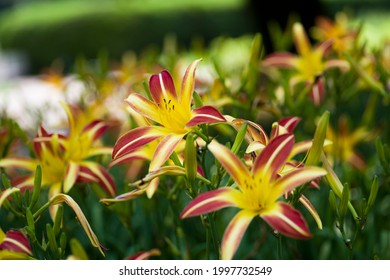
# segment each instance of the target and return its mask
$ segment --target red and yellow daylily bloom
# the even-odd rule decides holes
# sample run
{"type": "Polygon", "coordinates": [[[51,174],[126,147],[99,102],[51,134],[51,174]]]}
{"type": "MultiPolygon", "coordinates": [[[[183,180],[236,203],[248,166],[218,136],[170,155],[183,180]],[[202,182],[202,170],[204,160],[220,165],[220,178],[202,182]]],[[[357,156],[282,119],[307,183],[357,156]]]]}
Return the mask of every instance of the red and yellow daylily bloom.
{"type": "Polygon", "coordinates": [[[105,122],[97,120],[91,122],[80,128],[80,123],[76,123],[74,108],[64,105],[66,111],[68,116],[69,126],[69,134],[66,136],[58,134],[50,134],[42,127],[40,127],[37,135],[33,140],[36,159],[24,158],[5,158],[0,160],[0,167],[27,169],[31,174],[25,177],[19,178],[15,180],[13,185],[19,188],[32,187],[34,180],[34,175],[37,165],[40,165],[42,169],[42,185],[50,187],[49,197],[62,192],[66,193],[69,192],[76,182],[95,182],[99,184],[109,196],[115,196],[116,192],[116,188],[113,179],[105,169],[98,163],[91,160],[90,157],[105,154],[110,154],[112,149],[98,145],[98,141],[108,126],[105,122]]]}
{"type": "MultiPolygon", "coordinates": [[[[112,155],[114,161],[118,161],[134,151],[138,148],[158,139],[161,139],[152,156],[149,171],[154,171],[164,164],[182,140],[186,134],[194,130],[197,125],[211,123],[224,122],[225,119],[218,110],[210,106],[205,106],[193,109],[191,107],[194,84],[195,73],[199,60],[195,60],[187,69],[182,81],[180,94],[177,93],[175,87],[172,77],[168,71],[164,70],[160,74],[152,75],[149,81],[149,85],[152,101],[137,93],[130,94],[126,100],[129,106],[135,111],[149,120],[153,124],[136,128],[131,130],[120,137],[114,147],[112,155]]],[[[154,192],[150,192],[147,196],[151,197],[154,192]]]]}
{"type": "Polygon", "coordinates": [[[312,28],[312,33],[313,37],[321,42],[327,41],[329,40],[333,41],[332,48],[340,54],[345,51],[347,51],[352,48],[358,34],[358,32],[350,29],[348,26],[348,19],[345,13],[337,13],[334,20],[321,16],[316,19],[316,26],[312,28]]]}
{"type": "Polygon", "coordinates": [[[286,52],[280,52],[274,53],[265,58],[263,62],[263,66],[267,66],[283,68],[291,68],[295,70],[290,80],[290,85],[292,92],[295,85],[303,82],[310,88],[310,97],[315,105],[319,105],[323,99],[324,93],[324,81],[322,77],[323,73],[328,69],[336,67],[340,68],[342,70],[349,70],[349,63],[344,60],[335,59],[325,60],[324,56],[331,45],[333,41],[326,41],[314,48],[311,47],[309,40],[303,26],[299,23],[295,23],[293,26],[293,36],[298,55],[286,52]]]}
{"type": "MultiPolygon", "coordinates": [[[[269,136],[261,126],[255,123],[241,119],[234,119],[229,116],[225,116],[228,120],[230,124],[238,130],[242,126],[244,122],[248,122],[247,133],[246,137],[248,144],[245,157],[248,167],[252,168],[253,164],[253,159],[261,154],[265,147],[275,138],[281,135],[292,134],[295,128],[301,120],[297,117],[287,117],[277,122],[273,123],[271,132],[269,136]]],[[[297,154],[306,153],[312,146],[312,140],[306,140],[295,143],[290,153],[282,170],[280,170],[279,175],[282,176],[297,168],[301,168],[305,164],[302,162],[297,162],[294,158],[297,154]]],[[[319,229],[322,229],[322,222],[320,217],[316,210],[307,197],[302,194],[299,200],[315,219],[319,229]]],[[[310,185],[319,188],[319,187],[316,181],[312,181],[310,185]]],[[[326,141],[325,146],[329,145],[331,141],[326,141]]],[[[289,194],[285,194],[286,198],[289,194]]]]}
{"type": "Polygon", "coordinates": [[[33,254],[30,245],[29,241],[25,235],[21,231],[17,230],[10,230],[5,234],[0,227],[0,260],[8,259],[30,259],[33,254]]]}
{"type": "Polygon", "coordinates": [[[294,170],[283,176],[278,176],[279,171],[283,168],[294,144],[294,135],[285,134],[272,139],[255,161],[251,170],[234,154],[227,148],[214,140],[208,145],[209,149],[234,180],[238,188],[230,187],[222,187],[201,194],[187,205],[181,214],[181,218],[191,217],[215,211],[225,207],[236,207],[241,209],[229,224],[224,234],[221,247],[221,259],[231,259],[234,255],[247,228],[254,217],[259,216],[280,233],[293,238],[307,239],[311,236],[308,226],[301,214],[290,205],[277,199],[303,184],[326,174],[322,168],[305,166],[294,170]]]}

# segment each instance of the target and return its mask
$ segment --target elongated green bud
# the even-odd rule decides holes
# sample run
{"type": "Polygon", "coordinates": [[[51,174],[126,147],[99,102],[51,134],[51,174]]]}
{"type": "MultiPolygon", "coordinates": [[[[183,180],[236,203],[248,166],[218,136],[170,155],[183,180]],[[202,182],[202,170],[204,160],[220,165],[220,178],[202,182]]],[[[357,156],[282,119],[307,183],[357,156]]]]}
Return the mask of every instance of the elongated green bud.
{"type": "Polygon", "coordinates": [[[248,123],[246,122],[245,121],[238,131],[237,135],[236,136],[235,140],[231,149],[231,151],[235,154],[237,154],[238,153],[242,143],[245,138],[246,133],[247,131],[247,127],[248,123]]]}
{"type": "Polygon", "coordinates": [[[31,201],[29,205],[30,208],[33,208],[37,202],[38,201],[41,189],[42,175],[42,171],[40,165],[38,165],[35,172],[34,183],[34,187],[31,201]]]}
{"type": "Polygon", "coordinates": [[[58,205],[58,206],[55,217],[54,221],[53,230],[55,236],[58,236],[60,230],[62,225],[63,211],[63,205],[58,205]]]}
{"type": "Polygon", "coordinates": [[[35,232],[35,224],[32,212],[31,212],[30,208],[26,208],[26,218],[28,227],[30,228],[32,232],[35,232]]]}
{"type": "Polygon", "coordinates": [[[195,180],[197,173],[197,161],[196,148],[194,144],[194,135],[191,133],[189,133],[186,138],[185,153],[185,160],[184,162],[186,175],[190,183],[192,184],[195,180]]]}
{"type": "Polygon", "coordinates": [[[348,204],[350,199],[350,189],[348,184],[346,183],[343,188],[342,193],[341,199],[340,203],[339,208],[340,219],[344,219],[345,216],[348,208],[348,204]]]}
{"type": "Polygon", "coordinates": [[[371,187],[369,198],[367,204],[367,206],[365,210],[365,216],[367,215],[370,209],[371,209],[375,202],[379,188],[379,184],[378,181],[377,176],[375,176],[373,181],[371,187]]]}
{"type": "Polygon", "coordinates": [[[88,256],[83,247],[79,241],[79,240],[72,238],[69,243],[70,244],[70,248],[73,256],[78,259],[83,260],[88,260],[88,256]]]}
{"type": "Polygon", "coordinates": [[[310,166],[317,165],[317,164],[320,160],[323,149],[324,143],[326,136],[330,113],[327,111],[325,112],[324,112],[319,121],[316,129],[313,141],[312,147],[310,148],[306,162],[306,165],[310,166]]]}
{"type": "Polygon", "coordinates": [[[50,224],[47,224],[46,227],[46,232],[49,243],[49,247],[55,258],[59,259],[59,252],[58,247],[55,236],[53,229],[50,224]]]}

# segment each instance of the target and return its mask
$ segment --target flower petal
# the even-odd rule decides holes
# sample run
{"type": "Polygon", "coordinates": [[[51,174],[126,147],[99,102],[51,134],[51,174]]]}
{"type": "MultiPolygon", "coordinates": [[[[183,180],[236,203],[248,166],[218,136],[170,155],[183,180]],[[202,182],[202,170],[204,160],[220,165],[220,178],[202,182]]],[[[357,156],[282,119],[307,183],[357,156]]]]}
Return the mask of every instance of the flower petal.
{"type": "Polygon", "coordinates": [[[137,93],[133,93],[128,96],[126,100],[125,100],[132,109],[143,116],[156,122],[159,122],[158,108],[157,104],[156,104],[137,93]]]}
{"type": "Polygon", "coordinates": [[[247,153],[258,152],[260,153],[265,147],[266,146],[262,143],[258,141],[254,141],[252,142],[248,145],[246,150],[245,152],[247,153]]]}
{"type": "Polygon", "coordinates": [[[110,162],[109,166],[108,164],[108,169],[109,169],[113,166],[120,164],[128,163],[134,160],[145,160],[149,159],[148,156],[148,155],[142,147],[138,149],[137,149],[126,154],[110,162]]]}
{"type": "Polygon", "coordinates": [[[186,70],[181,86],[181,94],[179,102],[180,102],[181,106],[185,107],[186,108],[190,108],[191,106],[192,97],[194,89],[195,83],[195,72],[198,64],[201,60],[202,59],[198,59],[191,63],[186,70]]]}
{"type": "Polygon", "coordinates": [[[131,130],[126,133],[119,138],[114,146],[112,156],[113,160],[123,156],[129,152],[141,146],[145,145],[162,136],[163,134],[161,130],[155,127],[151,126],[145,127],[139,127],[131,130]]]}
{"type": "Polygon", "coordinates": [[[153,250],[146,251],[142,251],[135,254],[125,259],[130,260],[146,260],[150,258],[152,256],[157,256],[161,254],[160,250],[156,249],[151,249],[153,250]]]}
{"type": "Polygon", "coordinates": [[[221,188],[203,193],[199,195],[187,205],[180,215],[181,219],[208,213],[218,210],[222,208],[231,206],[235,206],[235,196],[240,195],[239,191],[230,187],[221,187],[221,188]]]}
{"type": "Polygon", "coordinates": [[[278,120],[279,125],[283,126],[290,134],[293,133],[293,132],[295,128],[298,124],[300,122],[301,118],[297,117],[286,117],[279,121],[278,120]]]}
{"type": "Polygon", "coordinates": [[[191,112],[193,112],[193,116],[190,121],[185,125],[189,127],[195,126],[200,124],[211,123],[221,122],[225,122],[226,120],[220,112],[215,108],[211,106],[204,106],[195,109],[191,112]]]}
{"type": "Polygon", "coordinates": [[[252,220],[256,214],[245,210],[242,210],[236,214],[236,215],[231,221],[226,229],[222,240],[221,249],[221,259],[228,260],[232,259],[238,247],[247,228],[252,220]]]}
{"type": "Polygon", "coordinates": [[[269,140],[267,135],[263,128],[259,125],[253,122],[247,120],[236,118],[234,118],[228,115],[224,115],[224,117],[228,123],[234,127],[238,132],[243,125],[246,121],[248,124],[247,129],[247,133],[245,137],[247,142],[250,143],[253,141],[257,141],[265,145],[269,140]]]}
{"type": "Polygon", "coordinates": [[[312,86],[309,96],[311,99],[314,105],[319,106],[324,98],[325,92],[325,87],[324,78],[322,77],[320,77],[312,86]]]}
{"type": "Polygon", "coordinates": [[[160,74],[152,75],[149,81],[149,86],[152,97],[154,101],[158,104],[162,103],[164,99],[168,100],[172,99],[177,100],[177,97],[175,88],[174,83],[172,77],[168,71],[164,70],[160,74]]]}
{"type": "Polygon", "coordinates": [[[0,251],[3,250],[7,250],[15,252],[25,253],[26,254],[31,255],[33,254],[28,240],[26,236],[21,232],[17,230],[9,230],[6,234],[6,236],[2,241],[0,245],[0,251]]]}
{"type": "Polygon", "coordinates": [[[75,183],[78,176],[79,169],[79,165],[75,162],[71,161],[70,160],[67,166],[64,182],[63,191],[66,193],[68,193],[75,183]]]}
{"type": "Polygon", "coordinates": [[[50,205],[55,205],[60,204],[64,202],[73,209],[79,221],[88,237],[94,247],[98,248],[102,255],[104,256],[104,251],[103,253],[102,247],[97,237],[90,226],[90,225],[84,214],[79,206],[73,199],[73,198],[67,195],[63,194],[56,194],[50,201],[50,205]]]}
{"type": "Polygon", "coordinates": [[[276,194],[276,198],[283,194],[291,191],[295,188],[307,182],[309,182],[319,177],[327,174],[326,170],[322,168],[310,166],[306,167],[297,168],[294,170],[279,178],[275,183],[274,187],[275,191],[279,192],[279,195],[276,194]]]}
{"type": "Polygon", "coordinates": [[[294,144],[294,135],[284,134],[272,139],[262,152],[256,159],[254,164],[253,171],[254,175],[259,172],[262,174],[258,174],[263,178],[275,178],[276,174],[281,168],[284,164],[290,153],[294,144]]]}
{"type": "Polygon", "coordinates": [[[295,143],[290,154],[290,158],[292,158],[297,155],[301,153],[306,152],[312,147],[312,140],[305,140],[307,141],[303,141],[296,143],[295,143]]]}
{"type": "Polygon", "coordinates": [[[168,159],[173,152],[176,147],[180,142],[183,139],[184,135],[170,134],[169,134],[161,140],[161,141],[158,145],[153,155],[149,168],[150,172],[162,166],[168,159]]]}
{"type": "Polygon", "coordinates": [[[296,57],[294,54],[286,52],[277,52],[269,55],[262,61],[262,65],[266,67],[271,66],[271,67],[290,68],[295,66],[294,61],[296,57]]]}
{"type": "Polygon", "coordinates": [[[152,198],[158,187],[160,180],[158,177],[152,180],[148,184],[146,188],[146,194],[148,198],[152,198]]]}
{"type": "Polygon", "coordinates": [[[104,198],[100,199],[100,202],[105,205],[108,206],[114,203],[126,201],[134,199],[145,193],[145,189],[136,189],[129,192],[119,195],[114,198],[104,198]]]}
{"type": "Polygon", "coordinates": [[[293,26],[293,37],[296,49],[301,56],[305,56],[307,54],[311,51],[311,45],[303,26],[301,23],[296,22],[293,26]]]}
{"type": "Polygon", "coordinates": [[[340,68],[340,70],[344,71],[344,72],[349,70],[350,69],[350,65],[348,61],[344,60],[333,59],[325,62],[325,64],[324,69],[335,68],[335,67],[340,68]]]}
{"type": "Polygon", "coordinates": [[[98,183],[107,194],[111,196],[115,196],[116,194],[116,187],[113,179],[109,173],[101,166],[98,164],[94,162],[83,162],[79,164],[81,165],[80,171],[88,174],[92,177],[96,178],[98,183]]]}
{"type": "MultiPolygon", "coordinates": [[[[179,176],[183,176],[186,175],[185,169],[182,167],[174,165],[167,165],[150,172],[143,178],[142,179],[130,184],[129,185],[133,187],[140,187],[145,185],[146,184],[148,185],[152,180],[160,176],[167,175],[179,176]]],[[[207,180],[205,179],[199,175],[196,177],[201,180],[207,180]]]]}
{"type": "MultiPolygon", "coordinates": [[[[4,191],[0,192],[0,207],[1,209],[2,205],[7,198],[13,193],[18,192],[20,192],[20,189],[16,187],[11,187],[13,188],[5,189],[4,191]]],[[[0,242],[1,244],[1,240],[0,238],[0,242]]]]}
{"type": "Polygon", "coordinates": [[[302,204],[310,213],[316,222],[319,229],[322,230],[322,222],[320,217],[316,210],[309,200],[303,195],[299,198],[299,200],[302,204]]]}
{"type": "Polygon", "coordinates": [[[98,139],[102,136],[109,126],[106,122],[99,120],[95,120],[88,124],[83,128],[82,133],[85,133],[90,136],[90,140],[91,139],[94,141],[98,139]]]}
{"type": "Polygon", "coordinates": [[[35,160],[26,158],[5,158],[0,160],[0,167],[4,167],[8,168],[9,167],[20,168],[28,170],[33,171],[36,169],[37,163],[35,160]]]}
{"type": "Polygon", "coordinates": [[[269,225],[282,234],[293,238],[302,239],[306,239],[311,237],[309,229],[304,219],[298,211],[288,204],[283,202],[278,202],[275,208],[261,215],[261,216],[269,225]]]}
{"type": "Polygon", "coordinates": [[[239,186],[244,186],[246,179],[252,177],[248,169],[242,161],[226,147],[220,144],[214,139],[208,146],[209,149],[215,157],[222,165],[231,176],[234,180],[239,186]]]}

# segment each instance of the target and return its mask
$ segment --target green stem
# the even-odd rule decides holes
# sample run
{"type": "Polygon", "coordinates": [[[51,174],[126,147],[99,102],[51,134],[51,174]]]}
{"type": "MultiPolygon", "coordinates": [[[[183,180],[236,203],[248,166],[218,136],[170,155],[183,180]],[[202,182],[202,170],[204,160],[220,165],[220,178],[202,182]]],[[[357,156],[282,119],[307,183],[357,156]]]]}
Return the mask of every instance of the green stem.
{"type": "Polygon", "coordinates": [[[208,144],[210,143],[210,140],[207,135],[206,135],[198,129],[196,128],[195,127],[194,132],[200,137],[208,144]]]}
{"type": "Polygon", "coordinates": [[[50,200],[47,202],[33,214],[33,218],[36,219],[40,216],[41,212],[42,213],[51,205],[52,201],[53,200],[50,200]]]}
{"type": "Polygon", "coordinates": [[[282,260],[282,238],[280,234],[277,237],[277,258],[278,260],[282,260]]]}
{"type": "Polygon", "coordinates": [[[216,230],[214,220],[211,214],[209,214],[207,215],[209,223],[209,227],[211,238],[212,243],[215,253],[217,259],[219,259],[219,245],[217,239],[216,230]]]}

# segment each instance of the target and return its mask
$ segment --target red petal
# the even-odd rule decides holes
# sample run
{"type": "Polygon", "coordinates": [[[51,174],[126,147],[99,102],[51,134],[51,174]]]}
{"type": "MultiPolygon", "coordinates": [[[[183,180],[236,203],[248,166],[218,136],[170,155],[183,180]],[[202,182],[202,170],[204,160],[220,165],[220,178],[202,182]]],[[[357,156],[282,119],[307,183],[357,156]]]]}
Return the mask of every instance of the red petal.
{"type": "Polygon", "coordinates": [[[180,102],[183,107],[191,107],[192,95],[194,90],[195,78],[195,72],[198,64],[200,60],[197,60],[190,64],[186,70],[181,86],[181,91],[180,102]]]}
{"type": "Polygon", "coordinates": [[[296,57],[296,56],[290,53],[284,52],[277,52],[267,56],[262,62],[262,65],[267,67],[268,66],[284,68],[290,68],[294,66],[293,62],[296,57]]]}
{"type": "Polygon", "coordinates": [[[275,210],[273,210],[268,213],[262,214],[261,217],[272,227],[277,230],[282,234],[293,238],[302,239],[306,239],[311,237],[309,229],[304,219],[298,211],[286,203],[280,202],[275,210]]]}
{"type": "MultiPolygon", "coordinates": [[[[86,174],[90,176],[91,180],[93,177],[96,181],[102,188],[105,192],[111,196],[115,196],[116,194],[116,187],[113,179],[109,173],[101,166],[98,164],[89,162],[87,163],[85,162],[80,164],[80,171],[82,174],[86,174]]],[[[84,180],[89,177],[86,177],[88,176],[83,175],[83,177],[79,179],[84,180]]]]}
{"type": "Polygon", "coordinates": [[[161,131],[151,126],[145,127],[139,127],[131,130],[126,133],[119,138],[116,143],[113,150],[112,158],[115,159],[124,155],[139,147],[147,144],[158,138],[162,135],[161,131]]]}
{"type": "Polygon", "coordinates": [[[294,132],[293,131],[300,121],[302,119],[298,117],[287,117],[277,122],[286,129],[290,134],[294,132]]]}
{"type": "Polygon", "coordinates": [[[0,251],[3,250],[8,250],[10,251],[23,253],[27,254],[32,255],[32,251],[29,242],[27,238],[22,232],[15,230],[10,230],[6,233],[6,237],[0,245],[0,251]]]}
{"type": "Polygon", "coordinates": [[[197,108],[193,110],[194,117],[193,115],[192,119],[185,125],[189,127],[207,123],[225,122],[226,120],[220,112],[215,108],[211,106],[202,106],[204,107],[197,108]]]}
{"type": "Polygon", "coordinates": [[[97,140],[98,139],[102,136],[109,126],[108,125],[106,122],[100,120],[96,120],[94,121],[93,121],[84,127],[82,133],[92,134],[91,135],[91,137],[93,141],[97,140]]]}
{"type": "Polygon", "coordinates": [[[251,174],[248,169],[242,161],[233,153],[229,149],[224,146],[220,144],[214,139],[208,146],[208,148],[212,153],[216,159],[217,159],[230,175],[239,186],[242,187],[246,185],[248,178],[251,178],[251,174]]]}
{"type": "Polygon", "coordinates": [[[162,102],[164,98],[169,100],[169,99],[173,98],[173,99],[177,100],[177,97],[175,88],[173,80],[169,72],[165,70],[160,73],[161,74],[153,75],[152,75],[149,81],[149,86],[152,97],[154,101],[158,104],[162,102]]]}
{"type": "Polygon", "coordinates": [[[154,151],[153,157],[150,164],[149,171],[153,171],[157,169],[163,165],[168,159],[173,152],[174,150],[183,138],[183,135],[170,134],[163,138],[156,148],[155,153],[154,151]]]}
{"type": "Polygon", "coordinates": [[[238,191],[235,189],[228,187],[223,187],[215,190],[210,191],[203,193],[199,195],[187,205],[180,215],[180,218],[185,218],[199,215],[204,214],[211,212],[216,211],[222,208],[235,205],[234,200],[234,196],[238,191]]]}
{"type": "Polygon", "coordinates": [[[247,228],[255,215],[254,213],[248,211],[242,210],[232,219],[225,231],[222,242],[221,247],[221,259],[227,260],[232,259],[238,247],[247,228]]]}
{"type": "Polygon", "coordinates": [[[253,173],[262,172],[262,178],[275,178],[277,173],[283,166],[291,151],[294,144],[294,135],[284,134],[272,139],[262,152],[256,159],[253,169],[253,173]]]}
{"type": "Polygon", "coordinates": [[[319,106],[321,103],[324,97],[325,93],[325,87],[324,78],[322,77],[320,77],[317,82],[313,84],[312,88],[309,95],[314,105],[319,106]]]}

